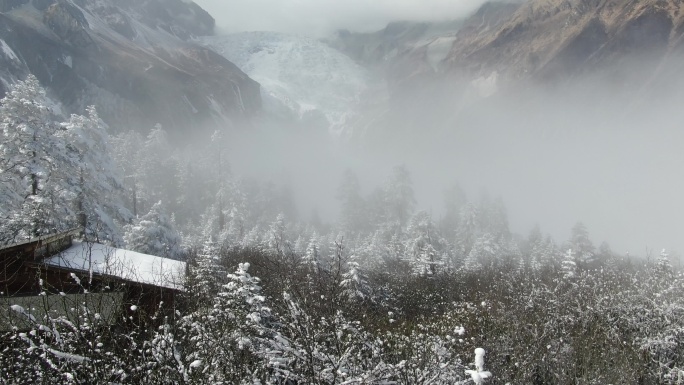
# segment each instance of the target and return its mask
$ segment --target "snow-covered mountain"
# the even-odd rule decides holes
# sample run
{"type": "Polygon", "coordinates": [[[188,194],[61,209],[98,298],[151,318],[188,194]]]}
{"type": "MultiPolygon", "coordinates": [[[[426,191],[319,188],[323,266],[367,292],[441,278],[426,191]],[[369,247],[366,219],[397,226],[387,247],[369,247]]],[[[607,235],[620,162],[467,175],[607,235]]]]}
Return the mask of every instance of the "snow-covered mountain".
{"type": "Polygon", "coordinates": [[[415,148],[415,140],[427,139],[471,125],[468,121],[486,115],[496,107],[503,106],[512,111],[537,111],[527,116],[551,116],[550,110],[572,102],[580,112],[576,115],[590,117],[589,112],[600,114],[605,111],[636,112],[635,105],[647,112],[666,106],[674,108],[684,96],[680,82],[684,50],[684,2],[672,0],[629,0],[619,1],[551,0],[495,1],[484,3],[473,15],[459,21],[438,23],[396,22],[377,32],[363,33],[340,31],[326,42],[357,61],[382,72],[387,84],[388,104],[372,111],[360,121],[362,127],[354,128],[354,132],[380,132],[377,141],[383,143],[403,132],[413,136],[404,142],[415,148]],[[557,98],[554,104],[545,92],[552,92],[557,98]]]}
{"type": "Polygon", "coordinates": [[[222,56],[189,40],[194,37],[213,33],[215,19],[190,0],[123,0],[119,1],[87,0],[15,0],[0,2],[0,97],[11,83],[32,72],[48,90],[51,97],[63,105],[66,113],[82,113],[86,105],[95,104],[102,117],[114,127],[148,129],[158,122],[172,131],[195,129],[208,122],[230,125],[249,117],[260,109],[259,85],[222,56]]]}
{"type": "MultiPolygon", "coordinates": [[[[484,4],[477,12],[461,21],[443,24],[427,23],[392,23],[383,30],[371,33],[352,33],[343,30],[327,42],[360,62],[384,68],[393,93],[411,92],[431,80],[452,87],[460,87],[453,80],[482,83],[495,83],[499,90],[512,89],[514,93],[530,84],[575,83],[579,77],[594,76],[615,83],[635,84],[636,88],[658,88],[668,84],[681,70],[681,57],[684,53],[684,3],[676,0],[542,0],[508,1],[493,0],[484,4]]],[[[483,94],[492,94],[486,86],[483,94]]]]}
{"type": "Polygon", "coordinates": [[[292,114],[301,119],[315,119],[321,115],[327,120],[327,124],[332,134],[341,134],[348,122],[354,118],[364,93],[368,88],[371,77],[367,70],[357,64],[347,56],[319,41],[305,37],[269,32],[247,32],[221,36],[203,37],[200,41],[228,59],[260,84],[264,108],[271,112],[292,114]]]}

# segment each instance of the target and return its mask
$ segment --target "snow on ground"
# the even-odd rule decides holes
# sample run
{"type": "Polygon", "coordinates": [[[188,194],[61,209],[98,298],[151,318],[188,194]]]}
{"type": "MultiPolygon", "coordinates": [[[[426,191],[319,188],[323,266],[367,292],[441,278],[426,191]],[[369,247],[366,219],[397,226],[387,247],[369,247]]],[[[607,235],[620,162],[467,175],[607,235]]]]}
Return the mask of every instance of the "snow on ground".
{"type": "Polygon", "coordinates": [[[128,250],[119,249],[96,243],[75,242],[70,248],[45,260],[47,265],[70,269],[83,272],[89,272],[111,276],[134,282],[154,285],[167,288],[178,289],[182,288],[186,266],[185,262],[140,253],[128,250]]]}
{"type": "Polygon", "coordinates": [[[200,42],[227,58],[253,79],[260,83],[265,99],[273,98],[290,110],[300,118],[314,111],[320,111],[328,120],[331,132],[339,132],[351,113],[360,102],[362,93],[366,90],[370,77],[367,71],[343,54],[314,39],[298,36],[269,32],[245,32],[227,35],[201,38],[200,42]]]}

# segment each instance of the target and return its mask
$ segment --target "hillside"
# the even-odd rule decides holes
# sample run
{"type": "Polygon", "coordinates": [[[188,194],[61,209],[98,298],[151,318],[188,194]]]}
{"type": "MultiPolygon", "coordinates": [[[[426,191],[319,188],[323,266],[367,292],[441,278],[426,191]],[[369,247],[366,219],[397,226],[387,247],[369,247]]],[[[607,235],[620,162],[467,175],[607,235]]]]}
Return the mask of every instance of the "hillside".
{"type": "Polygon", "coordinates": [[[458,41],[452,48],[446,60],[450,69],[482,74],[496,70],[510,79],[533,78],[556,79],[597,70],[611,71],[631,57],[648,58],[656,63],[682,51],[681,37],[684,5],[680,1],[643,0],[617,1],[613,0],[573,1],[536,1],[525,3],[496,29],[480,33],[463,33],[458,41]]]}
{"type": "Polygon", "coordinates": [[[642,87],[650,84],[660,86],[681,69],[678,58],[684,51],[682,40],[684,17],[684,4],[674,0],[632,0],[626,1],[604,0],[531,0],[523,3],[495,2],[485,3],[476,13],[461,21],[450,23],[451,29],[443,29],[444,23],[395,23],[376,33],[360,34],[341,32],[328,42],[359,62],[382,67],[393,91],[400,94],[426,82],[448,80],[452,87],[457,87],[474,80],[496,79],[497,89],[537,84],[565,82],[578,77],[590,75],[616,83],[627,83],[631,86],[642,87]]]}
{"type": "Polygon", "coordinates": [[[260,110],[259,85],[222,56],[190,41],[195,36],[213,33],[214,20],[195,3],[178,0],[121,1],[112,5],[98,0],[58,1],[21,0],[0,3],[0,94],[4,94],[8,85],[32,72],[48,89],[51,97],[62,103],[67,113],[81,111],[86,105],[95,104],[105,120],[117,127],[128,127],[146,130],[157,122],[173,131],[207,122],[220,122],[224,124],[235,124],[260,110]]]}

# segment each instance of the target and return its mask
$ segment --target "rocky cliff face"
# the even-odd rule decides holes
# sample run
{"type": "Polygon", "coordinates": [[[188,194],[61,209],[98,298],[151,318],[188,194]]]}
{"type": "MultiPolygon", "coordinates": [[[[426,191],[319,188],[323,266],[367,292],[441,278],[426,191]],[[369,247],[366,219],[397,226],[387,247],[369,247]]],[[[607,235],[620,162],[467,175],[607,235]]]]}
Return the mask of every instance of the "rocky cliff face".
{"type": "Polygon", "coordinates": [[[496,71],[510,79],[541,77],[545,79],[556,79],[593,71],[609,69],[634,56],[648,57],[657,61],[683,49],[681,41],[684,3],[674,0],[560,0],[548,1],[532,0],[522,5],[496,29],[478,34],[466,34],[452,48],[447,60],[450,69],[459,69],[482,74],[487,72],[496,71]]]}
{"type": "Polygon", "coordinates": [[[214,20],[196,4],[181,0],[109,1],[95,0],[1,0],[0,8],[0,93],[4,94],[7,86],[30,72],[36,75],[52,96],[63,104],[67,112],[82,112],[85,106],[94,103],[105,120],[116,127],[146,129],[158,122],[171,131],[189,130],[208,122],[223,124],[236,124],[256,113],[260,108],[259,85],[222,56],[193,42],[192,37],[213,33],[214,20]]]}
{"type": "Polygon", "coordinates": [[[451,24],[451,30],[426,33],[431,29],[435,31],[437,24],[423,24],[397,23],[373,34],[340,33],[329,43],[362,63],[382,63],[389,82],[398,93],[431,79],[443,82],[444,78],[479,81],[496,78],[500,87],[530,81],[537,83],[571,80],[580,75],[593,74],[625,80],[635,75],[625,63],[629,61],[648,60],[652,68],[639,75],[643,78],[674,75],[670,66],[677,63],[672,58],[684,53],[684,3],[677,0],[530,0],[523,2],[488,2],[475,14],[466,19],[451,24]]]}
{"type": "Polygon", "coordinates": [[[533,111],[541,116],[545,114],[544,109],[553,104],[546,96],[553,94],[556,106],[567,102],[583,104],[577,109],[612,110],[640,105],[647,109],[660,102],[671,105],[684,98],[679,75],[684,67],[684,3],[678,0],[529,0],[522,2],[490,2],[466,19],[451,23],[451,29],[439,31],[436,24],[394,23],[384,30],[370,34],[340,33],[329,43],[363,64],[380,69],[386,80],[389,99],[385,106],[371,115],[368,121],[393,135],[403,131],[425,137],[428,130],[452,131],[463,119],[462,115],[474,110],[487,111],[503,104],[514,110],[533,111]]]}

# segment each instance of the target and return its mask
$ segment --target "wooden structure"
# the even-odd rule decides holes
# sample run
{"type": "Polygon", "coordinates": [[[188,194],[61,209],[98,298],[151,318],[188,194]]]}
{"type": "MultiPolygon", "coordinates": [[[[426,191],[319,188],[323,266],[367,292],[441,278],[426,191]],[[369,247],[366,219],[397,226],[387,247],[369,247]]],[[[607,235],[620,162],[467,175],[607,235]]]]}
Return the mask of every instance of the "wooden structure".
{"type": "Polygon", "coordinates": [[[70,301],[74,304],[81,304],[85,301],[99,307],[93,310],[98,313],[106,314],[113,321],[134,318],[141,322],[149,322],[149,316],[158,311],[162,302],[166,311],[173,309],[176,295],[180,292],[181,288],[137,281],[110,274],[102,274],[92,270],[55,265],[46,261],[70,249],[74,243],[74,239],[80,235],[80,230],[72,230],[62,233],[38,238],[0,248],[0,331],[7,330],[7,326],[11,323],[16,327],[17,323],[11,320],[15,316],[9,307],[17,304],[26,309],[33,309],[33,313],[42,317],[46,313],[37,308],[36,303],[45,308],[69,308],[66,302],[70,301]],[[126,317],[117,317],[122,314],[126,317]],[[59,299],[60,303],[54,302],[59,299]]]}
{"type": "Polygon", "coordinates": [[[76,229],[65,232],[41,237],[15,244],[0,247],[0,291],[6,296],[13,296],[38,293],[39,287],[36,266],[45,258],[68,249],[72,244],[74,237],[80,235],[80,229],[76,229]]]}

